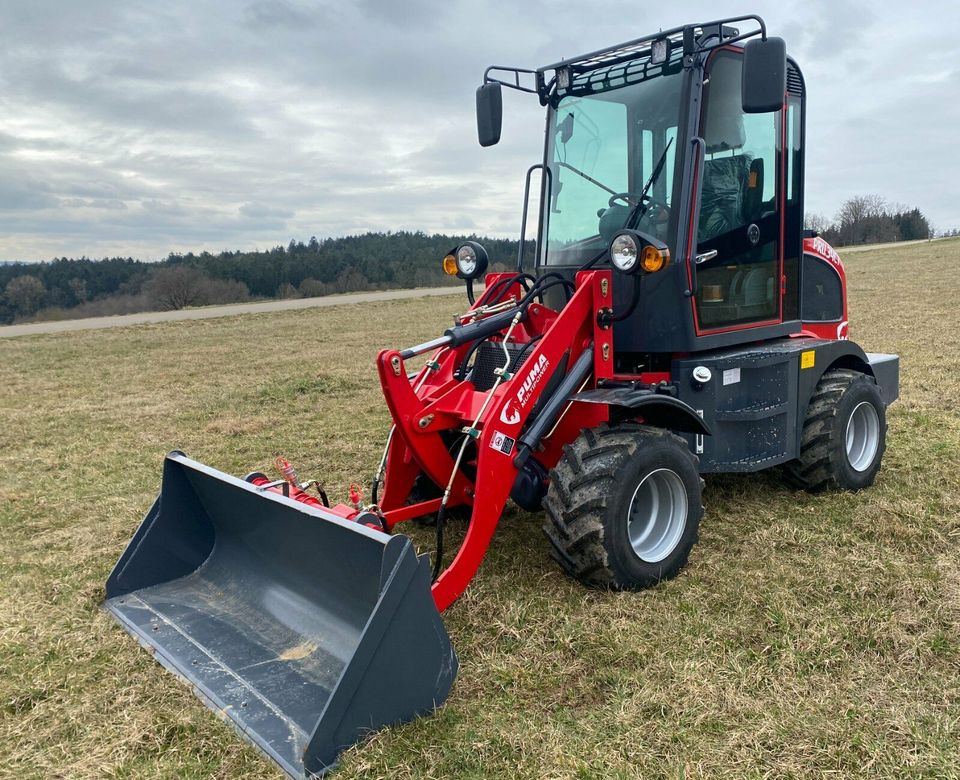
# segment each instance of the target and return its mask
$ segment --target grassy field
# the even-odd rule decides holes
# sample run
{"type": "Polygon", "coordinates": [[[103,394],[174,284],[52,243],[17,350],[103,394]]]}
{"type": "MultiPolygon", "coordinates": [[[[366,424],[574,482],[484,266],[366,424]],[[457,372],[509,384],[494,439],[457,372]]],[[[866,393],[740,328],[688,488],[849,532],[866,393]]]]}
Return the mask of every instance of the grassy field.
{"type": "MultiPolygon", "coordinates": [[[[890,409],[888,450],[876,487],[860,494],[807,495],[789,490],[775,474],[708,479],[701,539],[681,577],[639,595],[590,592],[564,577],[549,558],[538,515],[508,510],[484,566],[466,595],[444,615],[462,667],[449,702],[435,717],[385,731],[345,754],[337,779],[389,777],[864,777],[960,777],[960,337],[957,325],[959,241],[849,255],[852,337],[871,351],[898,352],[902,361],[901,400],[890,409]]],[[[277,451],[334,487],[367,481],[379,455],[387,423],[372,364],[379,346],[401,346],[435,336],[463,302],[451,297],[3,340],[0,344],[0,777],[275,777],[279,774],[101,612],[102,584],[157,490],[163,453],[175,447],[230,473],[266,468],[277,451]]]]}

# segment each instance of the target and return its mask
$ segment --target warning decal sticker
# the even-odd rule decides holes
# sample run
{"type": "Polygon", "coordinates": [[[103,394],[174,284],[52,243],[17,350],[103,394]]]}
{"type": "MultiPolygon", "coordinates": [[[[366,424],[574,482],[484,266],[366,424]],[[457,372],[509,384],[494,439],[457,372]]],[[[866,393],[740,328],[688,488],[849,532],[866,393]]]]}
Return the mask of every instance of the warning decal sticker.
{"type": "Polygon", "coordinates": [[[494,449],[506,455],[511,454],[515,443],[514,439],[498,431],[495,431],[490,446],[494,449]]]}

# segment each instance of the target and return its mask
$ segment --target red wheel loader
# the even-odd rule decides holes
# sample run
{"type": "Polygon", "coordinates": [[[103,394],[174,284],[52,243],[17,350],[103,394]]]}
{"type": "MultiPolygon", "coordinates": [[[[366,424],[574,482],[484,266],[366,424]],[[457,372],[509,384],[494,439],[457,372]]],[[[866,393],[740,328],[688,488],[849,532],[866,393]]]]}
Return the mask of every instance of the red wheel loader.
{"type": "Polygon", "coordinates": [[[697,539],[703,474],[777,468],[801,488],[858,490],[873,484],[885,448],[885,409],[898,396],[898,357],[865,352],[849,339],[844,271],[838,256],[821,238],[803,233],[805,84],[799,68],[756,15],[670,29],[534,70],[489,67],[477,95],[478,140],[486,147],[499,141],[504,87],[536,96],[547,112],[544,160],[527,171],[526,191],[536,174],[540,190],[536,250],[525,252],[526,203],[516,272],[487,274],[484,247],[467,241],[443,259],[443,269],[465,280],[470,307],[444,334],[411,348],[382,350],[375,363],[393,425],[366,506],[356,490],[349,505],[334,505],[281,462],[281,480],[257,473],[239,480],[173,452],[166,458],[160,494],[108,580],[106,607],[137,638],[292,777],[319,775],[333,766],[340,751],[373,730],[427,713],[446,700],[458,663],[439,614],[462,594],[479,568],[509,498],[528,511],[544,511],[546,540],[561,569],[589,586],[621,590],[649,587],[681,571],[697,539]],[[435,517],[436,550],[420,557],[399,529],[404,521],[435,517]],[[468,517],[465,538],[455,554],[443,549],[443,531],[451,513],[468,517]]]}

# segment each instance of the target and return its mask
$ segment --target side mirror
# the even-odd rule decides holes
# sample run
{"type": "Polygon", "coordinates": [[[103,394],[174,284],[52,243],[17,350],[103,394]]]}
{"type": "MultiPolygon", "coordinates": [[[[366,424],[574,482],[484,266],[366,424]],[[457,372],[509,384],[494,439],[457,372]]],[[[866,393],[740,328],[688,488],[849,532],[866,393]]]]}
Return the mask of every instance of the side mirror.
{"type": "Polygon", "coordinates": [[[502,122],[502,95],[501,84],[497,82],[486,82],[476,90],[476,102],[478,137],[480,145],[485,147],[494,145],[500,141],[502,122]]]}
{"type": "Polygon", "coordinates": [[[786,88],[786,49],[784,40],[776,37],[751,40],[745,44],[742,74],[742,108],[745,113],[764,113],[782,109],[786,88]]]}

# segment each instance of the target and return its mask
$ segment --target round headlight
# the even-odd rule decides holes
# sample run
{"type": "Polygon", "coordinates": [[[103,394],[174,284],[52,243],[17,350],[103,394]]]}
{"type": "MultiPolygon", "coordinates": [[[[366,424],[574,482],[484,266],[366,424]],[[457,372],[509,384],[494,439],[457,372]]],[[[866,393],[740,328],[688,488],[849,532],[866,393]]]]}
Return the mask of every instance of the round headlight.
{"type": "Polygon", "coordinates": [[[469,245],[464,245],[457,250],[456,261],[458,269],[463,276],[468,277],[472,277],[476,270],[477,264],[477,255],[475,250],[469,245]]]}
{"type": "Polygon", "coordinates": [[[610,250],[611,261],[618,270],[625,273],[630,273],[636,270],[638,258],[638,247],[636,238],[628,233],[623,233],[615,237],[611,243],[610,250]]]}
{"type": "Polygon", "coordinates": [[[485,272],[488,264],[488,257],[484,248],[478,242],[468,241],[463,244],[456,250],[455,257],[458,274],[461,278],[469,280],[475,279],[485,272]]]}

